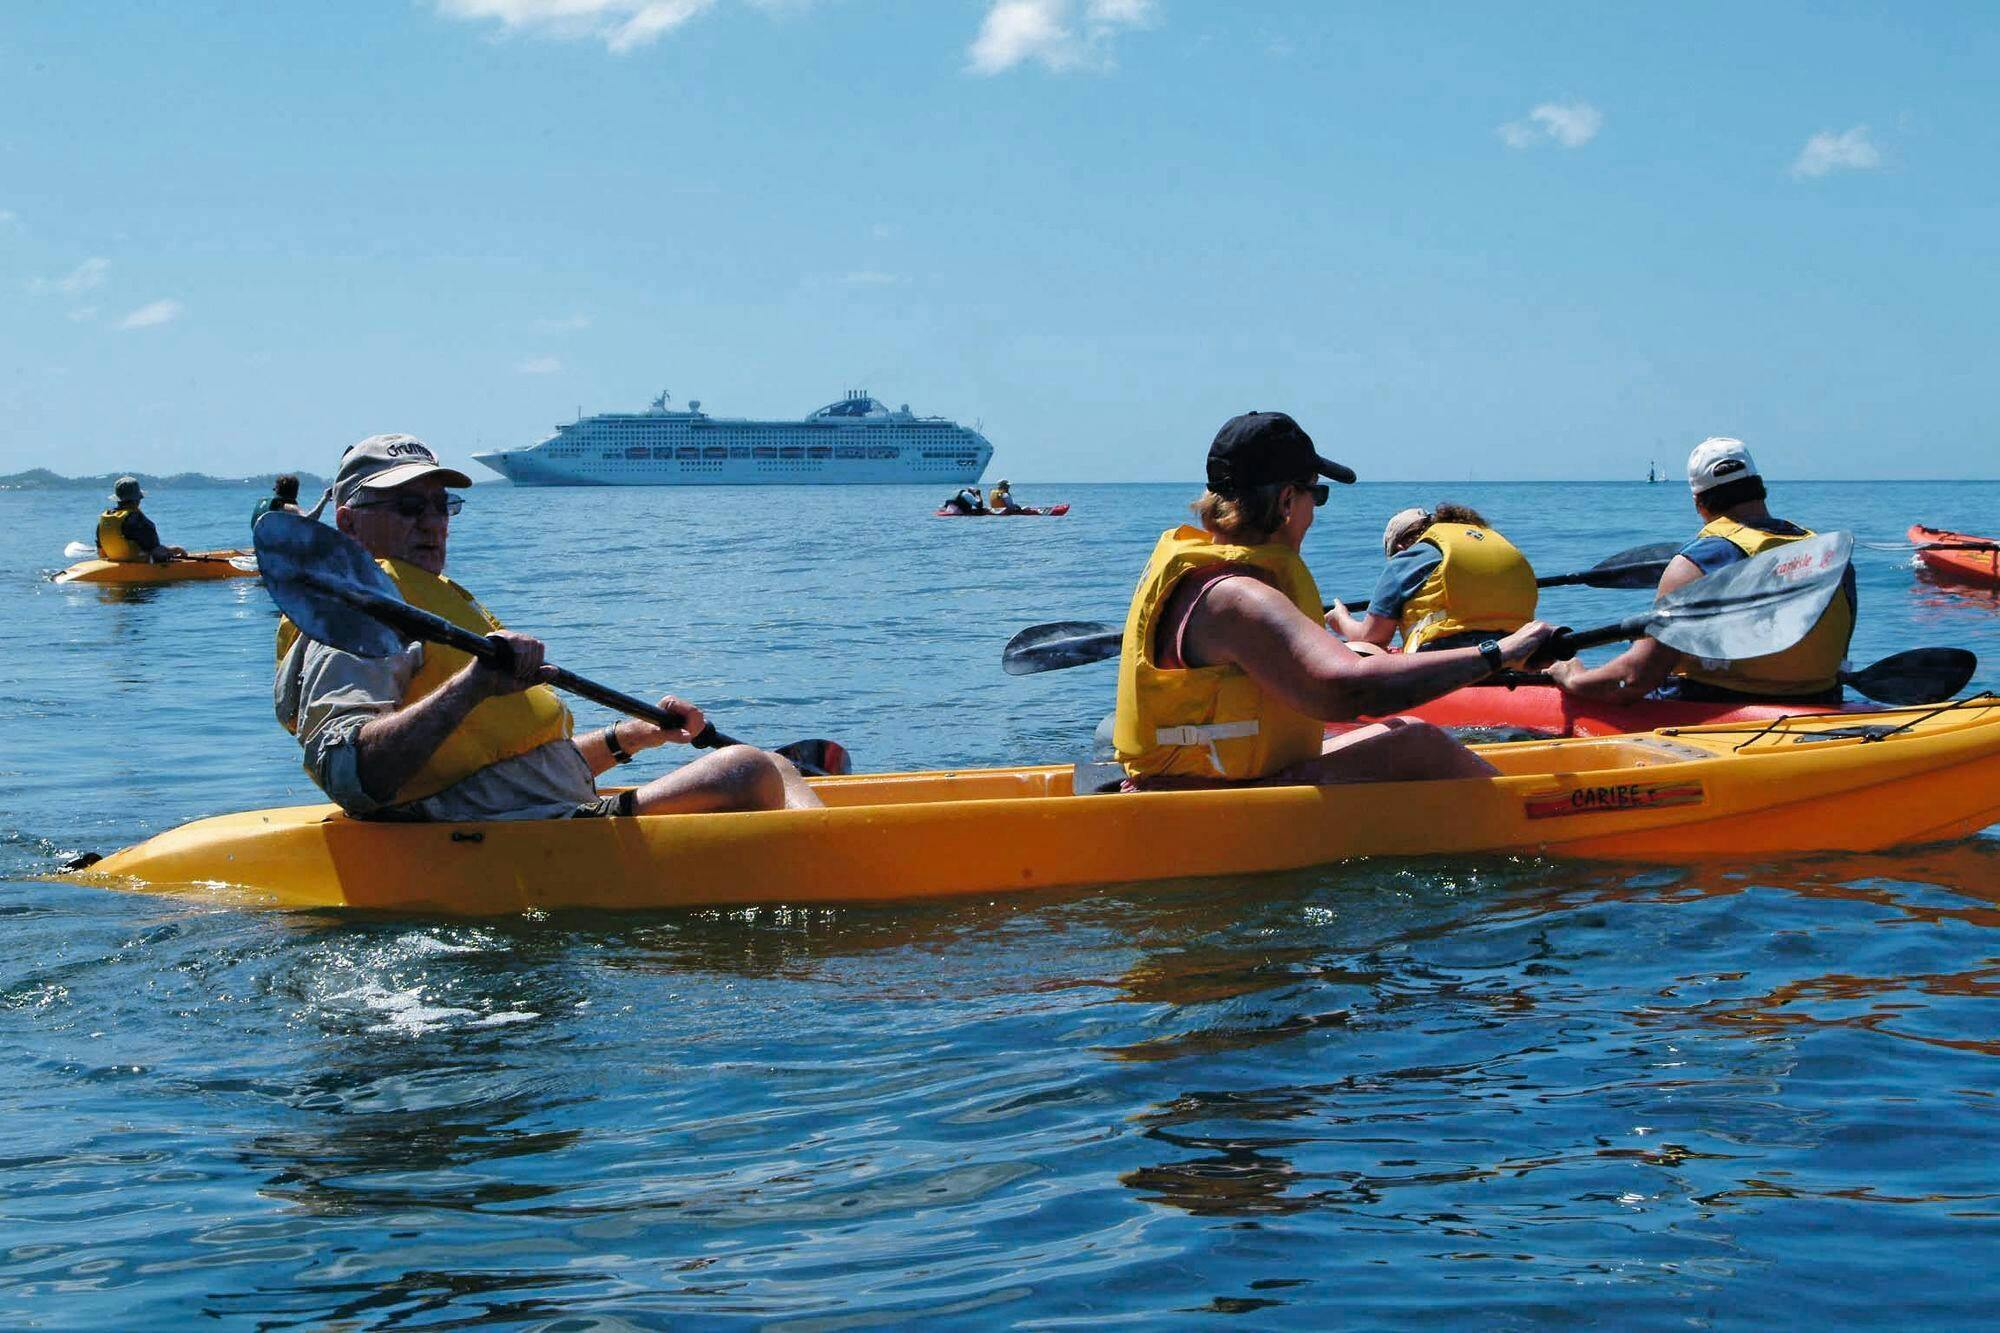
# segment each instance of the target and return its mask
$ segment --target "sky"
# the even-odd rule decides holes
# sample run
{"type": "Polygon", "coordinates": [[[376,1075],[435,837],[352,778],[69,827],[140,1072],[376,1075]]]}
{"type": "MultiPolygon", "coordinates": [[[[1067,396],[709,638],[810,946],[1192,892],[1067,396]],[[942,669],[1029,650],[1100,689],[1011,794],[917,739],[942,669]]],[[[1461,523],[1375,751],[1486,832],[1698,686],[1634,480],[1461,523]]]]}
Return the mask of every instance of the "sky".
{"type": "Polygon", "coordinates": [[[1220,422],[1245,409],[1285,410],[1366,480],[1615,478],[1677,468],[1705,435],[1745,438],[1768,474],[1819,478],[2000,477],[2000,79],[2000,10],[1989,4],[1359,5],[1317,0],[403,0],[325,6],[101,0],[0,10],[0,471],[331,471],[343,446],[371,432],[411,431],[448,456],[530,444],[579,411],[639,410],[663,389],[716,415],[796,418],[852,389],[980,426],[997,448],[991,475],[1046,482],[1191,480],[1220,422]]]}

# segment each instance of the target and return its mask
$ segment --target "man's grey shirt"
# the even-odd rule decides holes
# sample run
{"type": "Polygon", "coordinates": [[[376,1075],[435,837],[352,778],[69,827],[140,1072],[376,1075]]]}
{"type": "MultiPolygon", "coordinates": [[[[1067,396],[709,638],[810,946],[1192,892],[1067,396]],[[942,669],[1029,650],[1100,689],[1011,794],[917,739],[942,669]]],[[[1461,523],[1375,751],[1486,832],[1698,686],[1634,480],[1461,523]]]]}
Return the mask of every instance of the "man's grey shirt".
{"type": "Polygon", "coordinates": [[[423,660],[423,644],[410,644],[400,653],[381,659],[363,658],[300,636],[279,664],[274,683],[274,703],[279,720],[297,736],[304,752],[305,766],[316,784],[349,815],[447,821],[534,819],[568,816],[597,796],[594,779],[575,744],[567,739],[552,741],[522,755],[488,766],[434,795],[395,806],[371,798],[360,783],[354,739],[369,720],[396,711],[423,660]]]}

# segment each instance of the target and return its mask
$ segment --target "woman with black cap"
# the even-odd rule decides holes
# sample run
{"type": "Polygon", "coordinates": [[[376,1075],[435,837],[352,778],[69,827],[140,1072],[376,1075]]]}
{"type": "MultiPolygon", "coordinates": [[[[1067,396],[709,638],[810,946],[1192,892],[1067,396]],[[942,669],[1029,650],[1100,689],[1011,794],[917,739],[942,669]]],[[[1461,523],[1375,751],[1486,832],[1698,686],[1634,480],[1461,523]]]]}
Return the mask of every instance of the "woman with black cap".
{"type": "Polygon", "coordinates": [[[1131,790],[1250,784],[1297,785],[1488,776],[1493,768],[1438,727],[1400,719],[1364,726],[1326,740],[1324,724],[1395,713],[1532,659],[1554,630],[1539,620],[1475,647],[1389,657],[1362,657],[1324,628],[1318,587],[1298,552],[1330,488],[1320,478],[1352,484],[1353,470],[1318,455],[1310,437],[1284,413],[1252,412],[1227,421],[1208,451],[1208,489],[1193,508],[1201,526],[1183,526],[1163,534],[1135,591],[1125,628],[1115,723],[1115,747],[1131,790]]]}

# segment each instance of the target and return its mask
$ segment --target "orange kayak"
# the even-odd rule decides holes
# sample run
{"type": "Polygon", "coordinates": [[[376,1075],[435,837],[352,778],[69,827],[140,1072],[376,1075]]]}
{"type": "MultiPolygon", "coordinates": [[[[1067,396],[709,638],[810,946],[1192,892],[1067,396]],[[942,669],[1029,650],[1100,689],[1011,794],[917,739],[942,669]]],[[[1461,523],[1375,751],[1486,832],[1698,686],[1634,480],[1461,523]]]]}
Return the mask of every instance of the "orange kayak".
{"type": "Polygon", "coordinates": [[[75,582],[101,584],[131,585],[258,576],[254,552],[237,549],[191,552],[188,556],[157,564],[147,561],[115,561],[92,559],[75,564],[55,575],[54,581],[60,583],[75,582]]]}
{"type": "Polygon", "coordinates": [[[1913,524],[1908,531],[1908,539],[1918,547],[1917,556],[1927,570],[1940,578],[1992,587],[2000,587],[2000,540],[1975,536],[1913,524]]]}

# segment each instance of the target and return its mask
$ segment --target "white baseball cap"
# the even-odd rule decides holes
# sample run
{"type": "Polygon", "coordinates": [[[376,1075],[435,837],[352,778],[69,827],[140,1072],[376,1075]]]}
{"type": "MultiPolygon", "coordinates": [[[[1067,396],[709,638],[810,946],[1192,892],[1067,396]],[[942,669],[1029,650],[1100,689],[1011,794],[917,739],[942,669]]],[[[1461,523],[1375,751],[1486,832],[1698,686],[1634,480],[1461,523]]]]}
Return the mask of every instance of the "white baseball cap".
{"type": "Polygon", "coordinates": [[[1692,493],[1697,496],[1717,486],[1761,475],[1749,451],[1741,440],[1728,437],[1710,437],[1695,447],[1688,460],[1688,478],[1692,493]]]}
{"type": "Polygon", "coordinates": [[[339,506],[351,505],[359,491],[385,491],[404,485],[421,477],[437,475],[446,487],[468,487],[473,484],[467,474],[440,464],[428,446],[418,438],[405,434],[382,434],[366,438],[349,447],[343,455],[334,484],[334,501],[339,506]]]}
{"type": "Polygon", "coordinates": [[[1389,520],[1383,534],[1383,547],[1385,556],[1393,556],[1400,539],[1413,530],[1429,526],[1430,516],[1423,508],[1411,507],[1398,512],[1389,520]]]}

